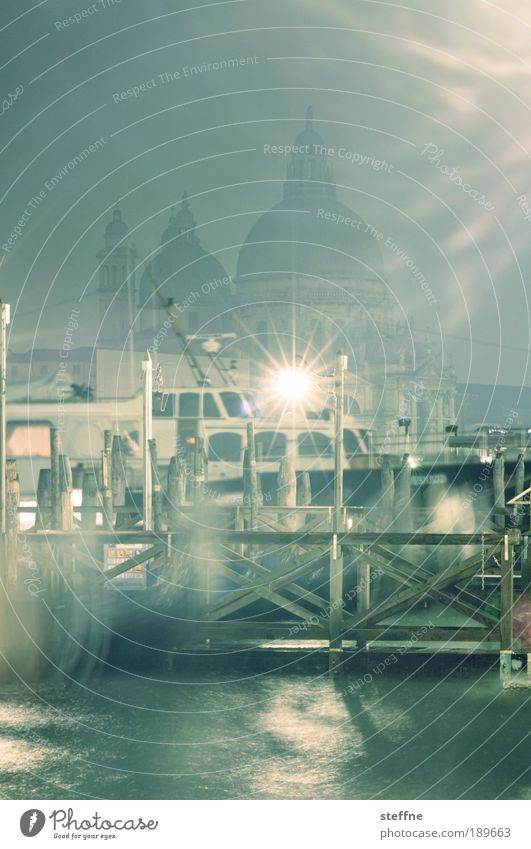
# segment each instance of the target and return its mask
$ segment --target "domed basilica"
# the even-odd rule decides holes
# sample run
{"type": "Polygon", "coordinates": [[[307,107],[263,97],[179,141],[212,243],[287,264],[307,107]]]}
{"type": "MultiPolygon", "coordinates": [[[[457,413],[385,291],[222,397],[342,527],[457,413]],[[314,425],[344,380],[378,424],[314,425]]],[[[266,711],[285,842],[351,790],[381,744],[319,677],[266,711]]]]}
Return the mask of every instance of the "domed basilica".
{"type": "Polygon", "coordinates": [[[329,370],[339,347],[349,356],[347,388],[362,424],[385,433],[400,419],[411,419],[411,432],[442,434],[445,426],[455,423],[455,375],[443,367],[427,341],[414,340],[411,328],[397,323],[375,228],[339,200],[325,143],[314,127],[311,109],[307,110],[306,126],[291,145],[282,199],[253,224],[240,250],[234,276],[202,246],[188,199],[184,194],[179,208],[172,211],[158,250],[145,264],[137,291],[135,280],[136,251],[118,208],[105,232],[105,248],[98,254],[100,314],[104,335],[116,343],[135,316],[137,351],[150,347],[170,308],[183,334],[236,334],[229,353],[250,358],[258,374],[267,362],[307,362],[320,373],[329,370]]]}

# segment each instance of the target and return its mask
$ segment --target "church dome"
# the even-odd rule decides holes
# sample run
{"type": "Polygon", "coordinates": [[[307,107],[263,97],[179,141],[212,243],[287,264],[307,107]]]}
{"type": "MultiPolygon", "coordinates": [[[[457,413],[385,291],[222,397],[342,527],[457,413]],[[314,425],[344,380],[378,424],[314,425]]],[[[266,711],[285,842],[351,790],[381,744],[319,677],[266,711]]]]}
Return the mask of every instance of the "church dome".
{"type": "Polygon", "coordinates": [[[262,215],[251,229],[239,254],[238,267],[238,280],[259,275],[263,278],[283,276],[287,274],[314,275],[336,280],[384,279],[383,262],[379,247],[368,226],[358,215],[334,198],[322,199],[309,197],[296,200],[284,200],[262,215]]]}
{"type": "Polygon", "coordinates": [[[152,306],[158,306],[153,301],[156,292],[160,293],[165,302],[171,301],[177,304],[195,299],[211,303],[213,312],[220,309],[220,301],[226,302],[230,289],[230,280],[224,268],[216,258],[203,249],[200,240],[195,232],[195,222],[185,193],[179,210],[176,214],[172,209],[168,224],[161,237],[161,245],[157,253],[145,269],[140,282],[139,297],[141,308],[148,303],[152,306]]]}
{"type": "Polygon", "coordinates": [[[284,186],[284,199],[260,217],[251,229],[239,254],[237,274],[240,284],[251,278],[276,278],[288,275],[313,275],[339,281],[383,280],[384,274],[383,261],[378,243],[372,234],[373,230],[359,215],[337,200],[329,157],[322,152],[324,140],[313,128],[311,108],[306,115],[306,127],[296,138],[294,144],[298,149],[291,157],[284,186]]]}

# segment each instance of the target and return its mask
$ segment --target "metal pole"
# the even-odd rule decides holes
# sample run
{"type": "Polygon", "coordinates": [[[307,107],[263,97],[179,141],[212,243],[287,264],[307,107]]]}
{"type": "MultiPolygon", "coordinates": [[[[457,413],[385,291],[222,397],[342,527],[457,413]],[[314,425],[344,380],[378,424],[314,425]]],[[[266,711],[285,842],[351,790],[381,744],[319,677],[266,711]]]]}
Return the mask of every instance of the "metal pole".
{"type": "Polygon", "coordinates": [[[152,399],[153,377],[153,363],[149,351],[147,351],[142,362],[143,382],[143,480],[144,484],[143,495],[143,518],[144,530],[152,530],[152,485],[151,462],[149,442],[152,438],[152,399]]]}
{"type": "Polygon", "coordinates": [[[335,379],[335,420],[334,463],[334,531],[338,532],[341,526],[343,503],[343,444],[344,410],[344,373],[347,366],[347,357],[340,350],[336,356],[335,379]]]}
{"type": "Polygon", "coordinates": [[[6,501],[7,494],[6,477],[6,451],[7,447],[6,422],[6,349],[7,345],[6,341],[7,325],[9,322],[9,305],[0,301],[0,479],[0,517],[1,533],[5,534],[7,530],[7,524],[6,501]]]}
{"type": "Polygon", "coordinates": [[[329,596],[330,606],[329,629],[329,670],[332,675],[341,672],[342,656],[343,609],[343,555],[341,546],[337,544],[337,535],[343,528],[343,424],[344,402],[344,374],[347,364],[347,358],[340,350],[336,356],[335,379],[335,430],[334,453],[334,472],[333,541],[330,552],[330,577],[329,596]]]}

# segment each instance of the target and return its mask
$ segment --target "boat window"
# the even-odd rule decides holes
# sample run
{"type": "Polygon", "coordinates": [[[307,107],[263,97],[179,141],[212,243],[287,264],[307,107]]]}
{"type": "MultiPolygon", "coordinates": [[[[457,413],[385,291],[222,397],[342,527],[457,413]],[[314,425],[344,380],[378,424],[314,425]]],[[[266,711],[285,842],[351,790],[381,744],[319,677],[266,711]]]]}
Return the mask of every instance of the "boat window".
{"type": "Polygon", "coordinates": [[[199,417],[199,393],[181,393],[179,399],[179,416],[184,417],[199,417]]]}
{"type": "Polygon", "coordinates": [[[221,397],[227,413],[228,417],[235,417],[239,418],[244,417],[248,417],[250,414],[248,401],[239,394],[240,393],[226,391],[228,392],[221,392],[221,397]]]}
{"type": "Polygon", "coordinates": [[[360,415],[360,408],[359,404],[356,399],[349,395],[345,395],[344,404],[344,411],[345,415],[360,415]]]}
{"type": "Polygon", "coordinates": [[[263,432],[256,435],[255,442],[256,455],[258,460],[267,460],[280,459],[286,455],[286,450],[287,440],[285,434],[278,432],[263,432]]]}
{"type": "Polygon", "coordinates": [[[241,458],[242,438],[240,434],[226,432],[211,435],[209,438],[209,448],[208,459],[211,461],[224,461],[239,462],[241,458]]]}
{"type": "Polygon", "coordinates": [[[332,440],[326,434],[319,432],[308,432],[298,435],[298,450],[300,456],[323,457],[330,457],[333,453],[333,447],[332,440]]]}
{"type": "Polygon", "coordinates": [[[368,438],[369,432],[366,430],[359,430],[353,431],[345,428],[344,433],[344,449],[347,455],[350,455],[358,453],[368,453],[368,438]]]}
{"type": "Polygon", "coordinates": [[[7,454],[16,457],[50,457],[50,432],[51,422],[47,421],[13,421],[7,423],[7,454]]]}
{"type": "Polygon", "coordinates": [[[203,397],[203,413],[206,418],[217,418],[221,417],[221,414],[215,399],[211,393],[206,393],[203,397]]]}

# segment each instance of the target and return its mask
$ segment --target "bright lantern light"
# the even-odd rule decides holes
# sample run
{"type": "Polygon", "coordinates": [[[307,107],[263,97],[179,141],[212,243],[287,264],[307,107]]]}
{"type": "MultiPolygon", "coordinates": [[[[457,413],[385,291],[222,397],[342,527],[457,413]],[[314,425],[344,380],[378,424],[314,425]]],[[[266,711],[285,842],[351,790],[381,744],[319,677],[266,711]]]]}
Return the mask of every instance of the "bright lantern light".
{"type": "Polygon", "coordinates": [[[285,370],[278,373],[277,382],[277,388],[279,393],[284,397],[288,399],[299,400],[305,397],[308,392],[310,385],[310,376],[307,372],[295,370],[285,370]]]}

